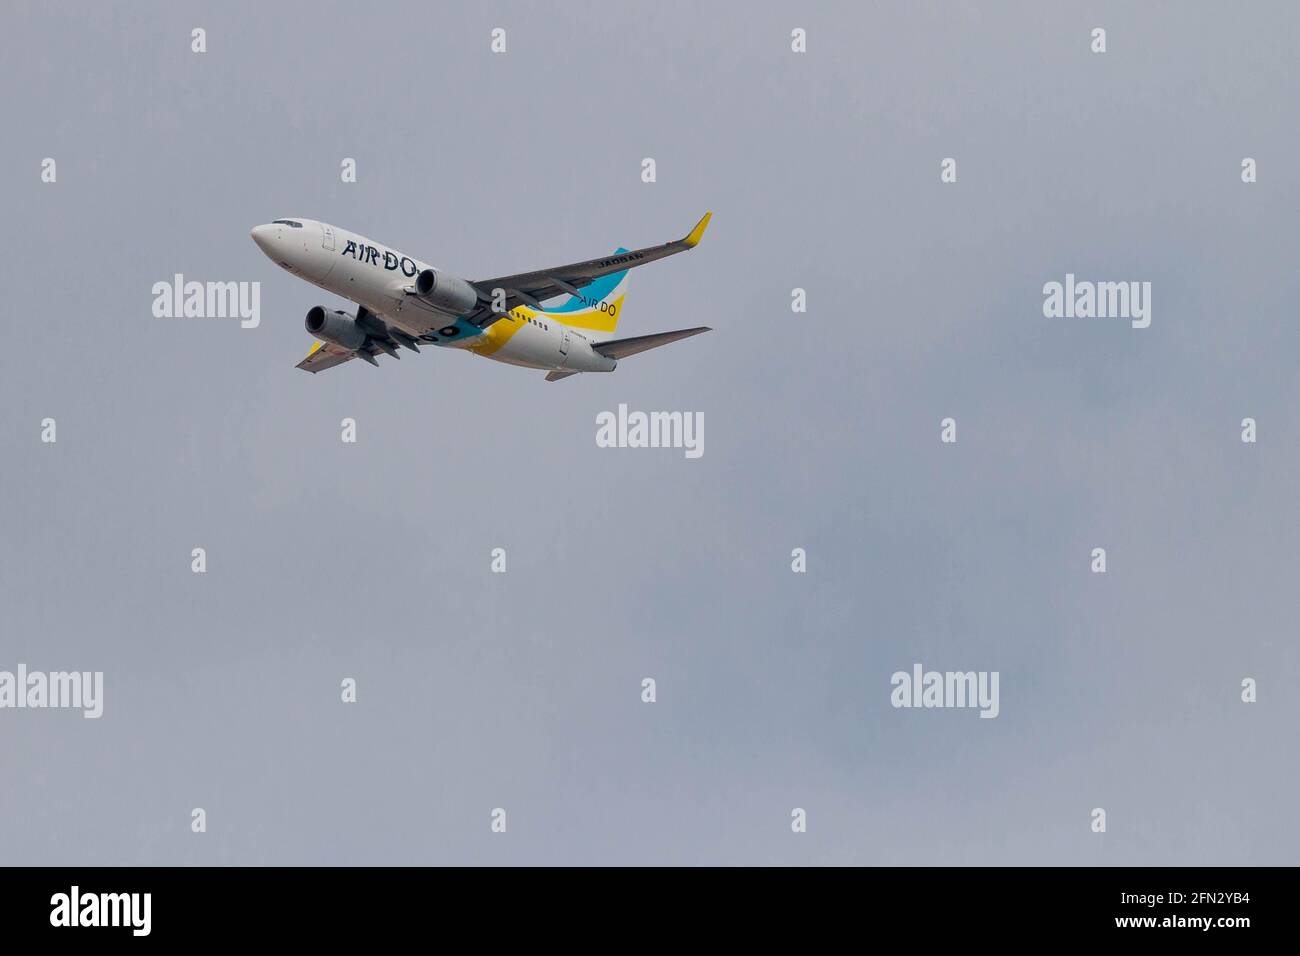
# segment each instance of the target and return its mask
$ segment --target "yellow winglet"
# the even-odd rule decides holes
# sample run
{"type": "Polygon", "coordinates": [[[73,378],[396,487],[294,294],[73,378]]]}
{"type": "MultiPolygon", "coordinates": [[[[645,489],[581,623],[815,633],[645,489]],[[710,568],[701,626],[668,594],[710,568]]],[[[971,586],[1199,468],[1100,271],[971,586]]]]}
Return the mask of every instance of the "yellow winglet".
{"type": "Polygon", "coordinates": [[[707,212],[683,241],[686,248],[694,248],[700,241],[708,225],[711,218],[711,212],[707,212]]]}

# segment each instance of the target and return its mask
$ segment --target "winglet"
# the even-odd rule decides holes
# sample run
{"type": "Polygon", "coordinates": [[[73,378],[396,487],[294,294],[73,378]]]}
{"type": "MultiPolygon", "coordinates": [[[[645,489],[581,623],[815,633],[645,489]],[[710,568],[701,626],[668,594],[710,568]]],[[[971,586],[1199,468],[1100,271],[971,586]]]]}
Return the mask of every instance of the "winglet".
{"type": "Polygon", "coordinates": [[[295,367],[314,372],[315,370],[311,368],[312,360],[316,356],[317,352],[324,348],[325,343],[318,340],[313,342],[312,346],[304,359],[295,367]]]}
{"type": "Polygon", "coordinates": [[[700,241],[708,225],[711,218],[711,212],[707,212],[683,241],[687,248],[694,248],[700,241]]]}

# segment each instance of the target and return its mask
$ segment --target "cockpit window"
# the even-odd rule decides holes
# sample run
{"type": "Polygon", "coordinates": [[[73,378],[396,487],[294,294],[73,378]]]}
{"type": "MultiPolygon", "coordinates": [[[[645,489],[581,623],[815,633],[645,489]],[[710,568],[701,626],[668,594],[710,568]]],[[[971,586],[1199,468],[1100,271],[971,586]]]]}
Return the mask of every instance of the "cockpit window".
{"type": "Polygon", "coordinates": [[[281,219],[279,220],[274,220],[272,224],[283,224],[295,228],[303,228],[302,223],[296,221],[285,219],[281,219]]]}

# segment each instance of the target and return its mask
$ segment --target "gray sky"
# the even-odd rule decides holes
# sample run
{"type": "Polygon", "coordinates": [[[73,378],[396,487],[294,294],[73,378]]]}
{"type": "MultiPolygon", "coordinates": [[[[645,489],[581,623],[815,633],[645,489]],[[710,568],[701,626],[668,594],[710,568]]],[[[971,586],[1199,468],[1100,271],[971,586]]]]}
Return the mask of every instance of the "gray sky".
{"type": "Polygon", "coordinates": [[[1297,860],[1296,478],[1300,452],[1296,383],[1297,13],[1292,4],[573,4],[445,5],[7,4],[0,18],[7,337],[0,364],[6,503],[0,507],[0,669],[104,670],[105,713],[0,710],[0,861],[11,863],[1294,864],[1297,860]],[[553,386],[536,373],[441,350],[311,376],[293,369],[311,344],[301,319],[311,305],[342,303],[278,270],[248,238],[250,226],[286,214],[325,219],[473,279],[536,268],[681,236],[706,208],[716,215],[699,250],[632,273],[621,335],[708,324],[716,331],[553,386]],[[1000,671],[1000,714],[891,708],[889,675],[912,667],[1000,671]],[[705,413],[705,454],[595,447],[595,414],[619,405],[705,413]],[[1041,287],[1065,277],[1152,282],[1152,322],[1043,318],[1041,287]],[[178,273],[202,281],[261,281],[262,321],[153,318],[151,286],[178,273]],[[509,53],[489,53],[489,30],[506,28],[509,53]],[[491,548],[507,549],[508,573],[488,573],[491,548]],[[957,158],[958,183],[939,183],[940,159],[957,158]],[[808,574],[790,573],[791,548],[808,549],[808,574]],[[358,444],[339,442],[341,418],[358,420],[358,444]],[[357,158],[358,183],[339,182],[342,157],[357,158]],[[508,833],[489,832],[492,807],[507,808],[508,833]],[[958,420],[957,445],[939,443],[944,416],[958,420]],[[208,573],[190,573],[191,548],[207,548],[208,573]],[[808,833],[790,833],[791,808],[808,810],[808,833]],[[808,289],[808,314],[789,311],[794,286],[808,289]],[[358,680],[358,703],[339,702],[342,678],[358,680]],[[789,52],[793,27],[808,30],[808,53],[789,52]],[[1240,182],[1243,156],[1258,160],[1259,182],[1240,182]],[[1259,681],[1258,703],[1239,701],[1242,678],[1259,681]],[[1258,419],[1258,444],[1239,441],[1245,416],[1258,419]],[[1107,54],[1089,52],[1094,26],[1107,28],[1107,54]],[[190,833],[191,808],[207,810],[208,833],[190,833]],[[1096,546],[1108,549],[1107,574],[1088,572],[1096,546]],[[40,443],[42,418],[57,419],[58,443],[40,443]],[[58,183],[40,182],[41,158],[56,158],[58,183]],[[1089,831],[1091,808],[1107,809],[1107,833],[1089,831]],[[657,679],[658,702],[640,702],[641,678],[657,679]],[[193,27],[207,29],[207,53],[189,52],[193,27]],[[657,159],[658,182],[639,181],[644,156],[657,159]]]}

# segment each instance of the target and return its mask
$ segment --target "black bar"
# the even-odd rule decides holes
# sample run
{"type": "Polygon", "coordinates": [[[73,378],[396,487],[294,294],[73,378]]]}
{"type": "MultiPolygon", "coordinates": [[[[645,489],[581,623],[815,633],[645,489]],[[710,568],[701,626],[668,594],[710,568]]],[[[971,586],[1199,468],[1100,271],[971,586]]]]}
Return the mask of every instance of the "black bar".
{"type": "Polygon", "coordinates": [[[780,938],[884,940],[882,933],[906,933],[921,946],[943,941],[1122,939],[1185,942],[1202,939],[1229,945],[1259,932],[1284,932],[1289,919],[1281,912],[1295,873],[1288,869],[1164,868],[1118,869],[869,869],[217,868],[27,868],[0,870],[0,922],[7,941],[80,942],[145,939],[201,943],[281,940],[330,943],[399,941],[431,930],[448,943],[465,931],[480,942],[519,935],[534,942],[600,933],[605,940],[751,940],[760,945],[780,938]],[[78,887],[79,921],[118,916],[119,926],[54,926],[52,922],[70,923],[73,886],[78,887]],[[144,935],[144,899],[99,894],[148,894],[148,935],[144,935]]]}

